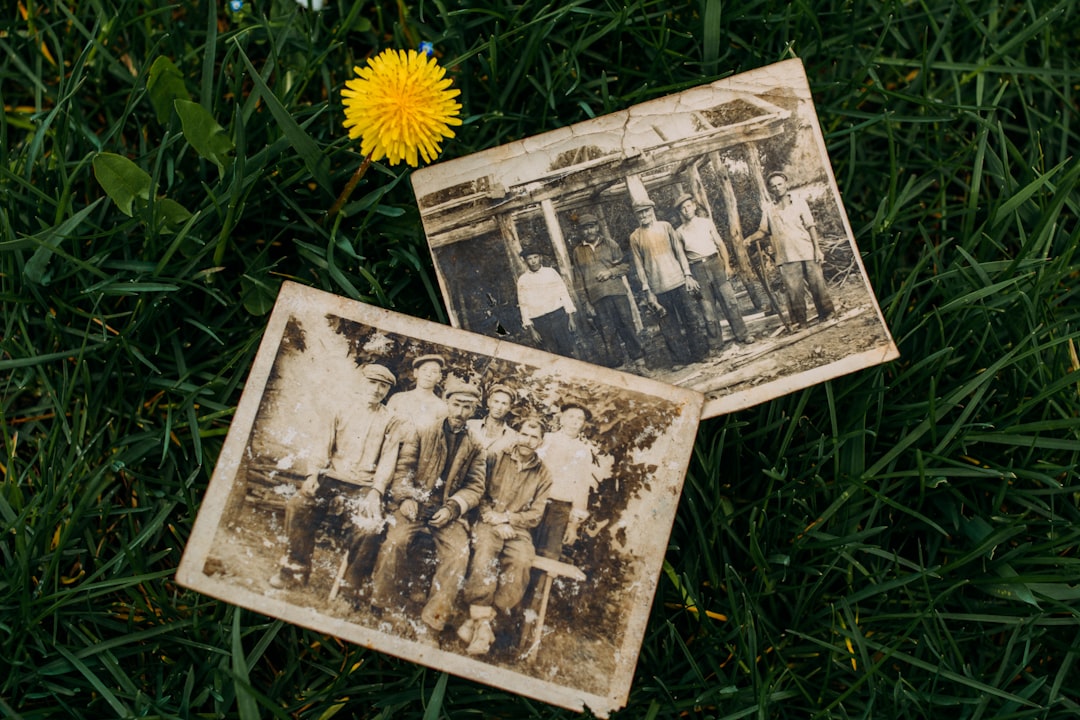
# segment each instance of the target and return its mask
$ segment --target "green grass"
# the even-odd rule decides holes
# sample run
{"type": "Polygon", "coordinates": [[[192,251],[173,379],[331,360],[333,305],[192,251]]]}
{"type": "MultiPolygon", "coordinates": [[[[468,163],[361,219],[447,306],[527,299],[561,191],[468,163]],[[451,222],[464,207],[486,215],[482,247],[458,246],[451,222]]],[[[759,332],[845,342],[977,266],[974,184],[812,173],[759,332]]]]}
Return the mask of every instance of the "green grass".
{"type": "Polygon", "coordinates": [[[632,692],[624,718],[1065,718],[1080,715],[1080,302],[1078,114],[1080,13],[1071,0],[999,3],[986,0],[669,2],[357,2],[335,0],[319,15],[284,0],[249,1],[239,17],[204,1],[168,6],[148,0],[26,1],[0,18],[0,273],[0,396],[3,402],[0,517],[0,717],[306,717],[310,718],[572,717],[568,712],[399,661],[199,596],[171,582],[279,282],[284,277],[422,317],[445,321],[407,176],[400,168],[374,166],[334,224],[323,229],[318,220],[362,159],[341,128],[340,90],[353,64],[375,50],[432,40],[462,91],[465,122],[443,157],[460,156],[795,55],[805,61],[836,175],[869,274],[903,358],[702,425],[632,692]],[[187,96],[220,124],[218,154],[191,146],[170,100],[187,96]],[[94,177],[98,152],[124,157],[139,169],[124,213],[94,177]],[[175,71],[147,86],[157,59],[171,59],[175,71]]]}

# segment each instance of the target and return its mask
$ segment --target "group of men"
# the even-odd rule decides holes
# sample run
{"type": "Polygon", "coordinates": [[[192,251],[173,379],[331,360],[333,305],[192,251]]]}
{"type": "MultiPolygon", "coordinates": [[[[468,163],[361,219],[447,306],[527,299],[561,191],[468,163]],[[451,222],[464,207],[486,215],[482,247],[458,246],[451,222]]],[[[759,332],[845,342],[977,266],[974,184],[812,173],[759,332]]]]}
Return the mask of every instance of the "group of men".
{"type": "Polygon", "coordinates": [[[452,376],[446,380],[441,398],[434,391],[445,375],[446,360],[438,355],[423,355],[412,362],[416,388],[387,397],[397,380],[387,367],[374,363],[361,366],[353,397],[332,417],[326,454],[312,462],[315,469],[285,505],[286,553],[269,585],[280,590],[309,584],[316,531],[332,511],[345,516],[351,529],[347,565],[341,582],[358,608],[368,607],[375,616],[411,626],[419,642],[438,647],[460,593],[468,607],[468,617],[456,630],[470,655],[485,655],[491,648],[500,611],[506,615],[522,601],[530,582],[533,560],[537,553],[558,559],[588,514],[588,493],[598,484],[598,474],[574,466],[575,461],[593,468],[591,453],[581,434],[589,412],[580,402],[566,401],[560,411],[560,427],[546,436],[546,420],[529,414],[513,429],[508,422],[518,394],[504,383],[486,388],[486,416],[474,419],[482,400],[481,388],[452,376]],[[426,534],[434,546],[434,563],[418,563],[414,540],[426,534]],[[418,618],[409,616],[408,599],[419,592],[425,600],[418,618]]]}
{"type": "MultiPolygon", "coordinates": [[[[677,227],[656,217],[655,204],[646,197],[633,204],[639,225],[628,237],[631,260],[647,305],[656,313],[660,330],[676,368],[705,359],[711,347],[722,350],[724,343],[721,321],[725,319],[738,343],[747,344],[755,341],[742,316],[731,281],[733,275],[728,248],[714,221],[701,213],[694,197],[686,192],[675,199],[674,209],[682,220],[677,227]]],[[[769,236],[782,279],[793,331],[808,322],[803,283],[810,291],[820,321],[835,312],[822,272],[823,258],[817,228],[806,201],[790,192],[785,174],[776,172],[765,180],[773,201],[764,205],[759,229],[746,238],[748,246],[769,236]]],[[[587,212],[579,217],[580,237],[571,254],[573,285],[585,309],[609,347],[622,347],[627,368],[640,374],[645,368],[643,347],[637,332],[624,278],[631,271],[622,248],[602,234],[597,216],[587,212]]],[[[544,348],[570,357],[577,357],[573,335],[578,325],[577,308],[562,275],[544,264],[540,249],[528,246],[521,251],[528,270],[516,282],[523,327],[544,348]]]]}

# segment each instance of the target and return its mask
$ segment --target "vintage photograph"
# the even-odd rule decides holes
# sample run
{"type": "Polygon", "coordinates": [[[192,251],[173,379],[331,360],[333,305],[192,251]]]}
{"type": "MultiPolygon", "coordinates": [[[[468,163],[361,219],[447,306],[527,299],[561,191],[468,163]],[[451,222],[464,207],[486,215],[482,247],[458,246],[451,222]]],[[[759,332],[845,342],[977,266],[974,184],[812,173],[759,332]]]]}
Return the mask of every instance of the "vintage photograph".
{"type": "Polygon", "coordinates": [[[789,60],[555,131],[416,171],[412,179],[448,314],[454,326],[704,392],[704,418],[724,414],[899,356],[868,281],[836,186],[801,60],[789,60]]]}
{"type": "Polygon", "coordinates": [[[287,282],[277,301],[179,568],[177,582],[208,595],[387,653],[574,710],[588,709],[602,717],[625,705],[704,401],[703,394],[391,312],[287,282]]]}

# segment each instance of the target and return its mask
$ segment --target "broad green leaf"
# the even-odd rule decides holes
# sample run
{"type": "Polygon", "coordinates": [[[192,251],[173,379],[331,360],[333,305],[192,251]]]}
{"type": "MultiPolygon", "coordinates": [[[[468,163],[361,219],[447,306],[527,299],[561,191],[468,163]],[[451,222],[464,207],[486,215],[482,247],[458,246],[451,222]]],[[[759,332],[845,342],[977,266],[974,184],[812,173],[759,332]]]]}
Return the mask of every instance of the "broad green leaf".
{"type": "Polygon", "coordinates": [[[112,153],[98,152],[92,163],[95,177],[119,210],[128,216],[133,216],[132,204],[136,197],[148,202],[150,195],[151,177],[128,158],[112,153]]]}
{"type": "Polygon", "coordinates": [[[158,122],[164,124],[168,119],[173,109],[174,100],[190,101],[190,96],[186,88],[183,75],[169,57],[159,56],[152,65],[148,73],[147,86],[147,91],[155,112],[158,122]]]}
{"type": "Polygon", "coordinates": [[[183,135],[200,156],[215,163],[222,174],[225,172],[226,166],[232,162],[230,154],[235,148],[233,141],[207,110],[197,103],[186,100],[175,100],[174,105],[181,119],[183,135]]]}
{"type": "Polygon", "coordinates": [[[170,231],[186,222],[191,218],[192,214],[184,207],[179,203],[168,198],[158,198],[156,202],[156,207],[159,214],[165,221],[166,231],[170,231]]]}
{"type": "Polygon", "coordinates": [[[244,274],[241,278],[242,301],[246,310],[254,316],[262,316],[269,312],[273,306],[281,283],[270,278],[256,279],[244,274]]]}

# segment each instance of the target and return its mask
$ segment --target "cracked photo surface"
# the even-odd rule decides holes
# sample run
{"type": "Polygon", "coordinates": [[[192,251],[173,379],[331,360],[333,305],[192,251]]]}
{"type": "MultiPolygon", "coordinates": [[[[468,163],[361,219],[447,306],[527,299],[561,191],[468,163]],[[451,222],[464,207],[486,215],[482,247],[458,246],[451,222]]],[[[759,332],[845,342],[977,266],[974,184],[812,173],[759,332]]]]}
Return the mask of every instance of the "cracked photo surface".
{"type": "Polygon", "coordinates": [[[788,60],[574,125],[415,171],[412,180],[449,317],[454,326],[700,391],[707,396],[703,418],[734,411],[899,356],[867,279],[835,181],[801,60],[788,60]]]}

